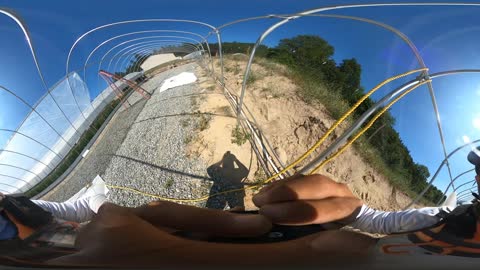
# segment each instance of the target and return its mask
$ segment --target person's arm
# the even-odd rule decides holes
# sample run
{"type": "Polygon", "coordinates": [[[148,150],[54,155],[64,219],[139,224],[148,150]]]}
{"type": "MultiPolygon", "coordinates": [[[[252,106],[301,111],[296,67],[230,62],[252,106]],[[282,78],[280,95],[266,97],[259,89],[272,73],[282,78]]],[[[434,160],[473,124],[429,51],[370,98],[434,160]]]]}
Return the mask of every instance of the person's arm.
{"type": "Polygon", "coordinates": [[[102,193],[97,195],[81,199],[71,202],[64,202],[60,203],[41,200],[32,200],[32,202],[49,212],[56,218],[68,221],[76,222],[80,223],[88,221],[93,217],[100,207],[106,200],[106,198],[102,193]]]}
{"type": "Polygon", "coordinates": [[[218,236],[233,237],[244,237],[261,235],[269,231],[271,227],[271,223],[265,217],[258,215],[244,215],[236,214],[226,211],[219,214],[219,211],[212,209],[202,209],[192,206],[184,205],[163,201],[157,201],[135,208],[128,208],[134,214],[141,219],[146,221],[152,225],[163,229],[166,228],[188,232],[213,233],[218,236]],[[191,225],[193,219],[195,222],[195,226],[191,225]]]}
{"type": "Polygon", "coordinates": [[[312,265],[316,267],[343,262],[353,263],[366,259],[370,249],[376,242],[368,236],[344,231],[327,231],[294,240],[272,244],[238,244],[203,242],[177,237],[161,227],[178,228],[189,231],[205,231],[211,235],[261,235],[269,228],[267,219],[260,215],[254,215],[247,218],[243,215],[229,213],[225,211],[204,209],[175,204],[167,204],[159,208],[149,208],[155,212],[155,225],[143,218],[129,208],[106,204],[100,210],[96,217],[80,231],[75,245],[79,253],[62,257],[49,261],[49,265],[58,265],[126,267],[173,267],[177,269],[183,267],[217,267],[223,269],[229,267],[295,267],[312,265]],[[207,226],[209,222],[214,229],[207,226]]]}
{"type": "Polygon", "coordinates": [[[440,212],[441,208],[437,207],[430,207],[418,209],[412,209],[401,211],[396,211],[392,212],[377,210],[364,205],[363,205],[354,222],[350,224],[353,227],[362,231],[372,233],[386,234],[399,233],[419,230],[434,225],[440,221],[440,217],[435,216],[440,212]]]}

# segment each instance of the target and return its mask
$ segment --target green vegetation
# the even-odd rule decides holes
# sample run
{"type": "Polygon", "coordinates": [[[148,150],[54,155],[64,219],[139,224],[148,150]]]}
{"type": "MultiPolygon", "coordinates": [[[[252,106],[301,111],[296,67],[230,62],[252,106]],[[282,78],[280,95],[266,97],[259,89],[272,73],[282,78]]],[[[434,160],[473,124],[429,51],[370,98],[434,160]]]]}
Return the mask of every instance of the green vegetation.
{"type": "Polygon", "coordinates": [[[203,113],[200,113],[199,115],[198,113],[199,119],[197,123],[196,127],[199,131],[203,131],[207,129],[208,129],[211,118],[211,116],[207,114],[203,113]]]}
{"type": "Polygon", "coordinates": [[[115,108],[119,103],[119,100],[115,100],[108,104],[104,109],[93,122],[89,129],[84,132],[78,141],[58,166],[47,176],[39,183],[37,184],[31,189],[25,192],[25,196],[29,197],[33,197],[41,192],[58,179],[74,162],[77,158],[82,152],[93,137],[95,136],[96,132],[102,125],[115,108]]]}
{"type": "Polygon", "coordinates": [[[231,117],[233,116],[233,113],[231,107],[228,105],[224,106],[223,106],[219,108],[219,110],[223,115],[231,117]]]}
{"type": "Polygon", "coordinates": [[[244,132],[242,128],[238,125],[236,125],[236,126],[232,131],[231,135],[232,137],[231,142],[236,144],[240,146],[244,144],[245,142],[251,138],[251,134],[247,133],[244,132]]]}
{"type": "Polygon", "coordinates": [[[183,144],[188,144],[192,142],[194,140],[194,136],[190,134],[186,135],[186,136],[183,141],[185,143],[183,144]]]}
{"type": "Polygon", "coordinates": [[[184,128],[189,126],[190,122],[191,121],[187,118],[188,119],[182,119],[180,122],[181,126],[184,127],[184,128]]]}
{"type": "MultiPolygon", "coordinates": [[[[301,94],[307,102],[321,102],[331,113],[336,120],[364,95],[364,90],[361,84],[361,67],[355,58],[343,60],[339,65],[333,59],[334,49],[328,42],[317,36],[301,35],[290,39],[284,39],[280,41],[277,47],[269,49],[266,58],[285,65],[291,70],[291,77],[300,87],[301,94]]],[[[398,133],[394,128],[395,118],[387,111],[364,135],[362,139],[356,142],[355,146],[369,163],[390,179],[394,186],[412,196],[422,191],[427,185],[427,180],[430,174],[426,166],[414,162],[407,148],[403,143],[398,133]]],[[[443,197],[442,192],[435,187],[431,187],[425,195],[425,199],[431,202],[436,202],[443,197]]],[[[353,117],[357,118],[374,105],[374,101],[368,97],[357,109],[353,117]]]]}
{"type": "Polygon", "coordinates": [[[249,75],[246,82],[248,84],[246,85],[251,85],[256,81],[259,79],[257,74],[252,71],[249,74],[249,75]]]}
{"type": "MultiPolygon", "coordinates": [[[[249,55],[252,48],[253,48],[253,44],[252,43],[230,42],[223,42],[222,45],[222,50],[224,54],[228,54],[241,53],[248,55],[249,55]]],[[[260,45],[257,49],[256,52],[256,56],[261,57],[265,57],[269,51],[268,47],[264,45],[260,45]]],[[[218,51],[218,44],[216,43],[212,43],[214,44],[209,44],[209,45],[213,55],[214,54],[218,51]]]]}
{"type": "MultiPolygon", "coordinates": [[[[268,74],[272,75],[273,70],[291,78],[299,88],[300,94],[307,103],[321,102],[335,119],[339,118],[366,93],[361,85],[361,66],[355,58],[345,59],[337,64],[333,58],[334,47],[320,37],[312,35],[300,35],[289,39],[282,39],[276,47],[271,48],[261,45],[257,50],[255,62],[265,68],[268,74]],[[286,70],[280,66],[287,66],[286,70]]],[[[430,175],[427,167],[414,161],[411,156],[409,151],[394,128],[395,118],[388,112],[381,116],[376,122],[354,145],[365,160],[381,173],[390,179],[392,185],[411,196],[415,196],[427,186],[427,180],[430,175]]],[[[225,54],[242,53],[248,55],[253,47],[251,43],[228,42],[222,45],[225,54]]],[[[430,202],[435,202],[444,197],[441,191],[432,186],[423,198],[430,202]]],[[[353,121],[374,105],[374,101],[368,97],[357,109],[353,117],[353,121]]],[[[240,127],[236,127],[232,132],[232,142],[244,143],[240,127]]],[[[256,74],[252,74],[246,83],[252,84],[257,79],[256,74]]],[[[247,58],[240,55],[232,56],[233,61],[247,58]]],[[[215,44],[211,44],[211,48],[217,48],[215,44]]],[[[268,92],[268,88],[261,91],[268,92]]]]}
{"type": "Polygon", "coordinates": [[[260,185],[251,189],[255,190],[253,191],[258,191],[263,188],[263,187],[264,186],[259,184],[263,184],[264,181],[268,178],[266,174],[263,169],[264,168],[258,167],[253,176],[253,180],[252,183],[247,184],[249,185],[260,185]]]}
{"type": "Polygon", "coordinates": [[[168,178],[164,185],[165,189],[169,189],[173,186],[174,182],[174,179],[172,178],[168,178]]]}

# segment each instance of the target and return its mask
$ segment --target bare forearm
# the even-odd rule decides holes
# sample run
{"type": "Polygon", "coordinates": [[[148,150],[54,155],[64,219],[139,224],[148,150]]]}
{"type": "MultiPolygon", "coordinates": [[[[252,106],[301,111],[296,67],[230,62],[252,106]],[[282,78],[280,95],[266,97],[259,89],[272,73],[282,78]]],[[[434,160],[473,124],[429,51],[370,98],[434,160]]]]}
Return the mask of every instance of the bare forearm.
{"type": "MultiPolygon", "coordinates": [[[[272,244],[236,244],[214,243],[186,240],[185,239],[183,244],[176,247],[170,247],[166,252],[172,260],[169,260],[173,266],[204,266],[221,268],[234,266],[241,267],[277,267],[324,266],[333,265],[337,266],[343,263],[353,264],[370,259],[369,254],[371,248],[375,245],[376,240],[367,236],[350,232],[342,231],[328,231],[295,240],[272,244]],[[348,241],[349,245],[345,245],[348,241]]],[[[165,265],[165,259],[152,253],[143,261],[148,261],[150,265],[165,265]]],[[[161,248],[161,242],[158,247],[161,248]]]]}

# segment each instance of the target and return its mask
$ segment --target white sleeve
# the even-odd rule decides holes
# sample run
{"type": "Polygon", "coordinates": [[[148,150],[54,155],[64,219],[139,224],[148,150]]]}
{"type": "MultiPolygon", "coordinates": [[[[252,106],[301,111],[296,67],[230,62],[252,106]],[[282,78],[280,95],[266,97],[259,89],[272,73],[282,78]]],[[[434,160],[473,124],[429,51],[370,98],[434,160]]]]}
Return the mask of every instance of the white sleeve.
{"type": "Polygon", "coordinates": [[[440,218],[436,216],[442,209],[448,212],[451,210],[446,207],[428,207],[417,209],[411,209],[403,211],[389,212],[373,209],[365,205],[363,205],[355,221],[349,225],[362,231],[372,233],[386,234],[397,233],[419,230],[433,225],[440,221],[440,218]]]}
{"type": "Polygon", "coordinates": [[[92,218],[106,199],[104,195],[97,195],[89,197],[80,199],[70,202],[62,202],[62,203],[39,200],[32,200],[32,202],[49,212],[56,218],[80,223],[88,221],[92,218]]]}

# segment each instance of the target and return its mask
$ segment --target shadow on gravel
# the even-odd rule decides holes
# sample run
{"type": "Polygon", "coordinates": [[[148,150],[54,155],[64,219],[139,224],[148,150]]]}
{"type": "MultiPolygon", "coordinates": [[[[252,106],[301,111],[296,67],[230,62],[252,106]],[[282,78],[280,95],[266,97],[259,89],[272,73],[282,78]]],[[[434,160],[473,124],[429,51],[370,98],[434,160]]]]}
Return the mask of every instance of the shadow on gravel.
{"type": "MultiPolygon", "coordinates": [[[[212,179],[214,183],[210,191],[210,195],[234,189],[243,189],[244,187],[243,179],[247,177],[250,170],[244,165],[228,150],[220,161],[208,167],[207,172],[212,179]]],[[[218,195],[219,196],[210,197],[206,203],[206,208],[223,209],[228,205],[231,209],[240,210],[244,210],[244,204],[245,190],[239,190],[239,191],[218,195]]]]}
{"type": "Polygon", "coordinates": [[[160,166],[150,163],[144,161],[129,157],[121,155],[113,154],[112,157],[117,157],[129,160],[130,161],[139,163],[145,165],[168,172],[182,175],[198,179],[207,180],[211,181],[211,179],[210,178],[199,175],[192,174],[172,169],[160,166]]]}
{"type": "Polygon", "coordinates": [[[159,101],[152,102],[147,105],[148,107],[152,106],[156,106],[156,105],[165,101],[169,101],[170,100],[183,98],[190,97],[197,97],[211,95],[224,95],[220,93],[193,93],[195,94],[190,94],[174,96],[162,99],[157,100],[159,101]]]}
{"type": "Polygon", "coordinates": [[[132,124],[138,124],[146,121],[150,121],[162,118],[174,117],[181,116],[195,116],[206,115],[223,117],[236,118],[236,117],[229,115],[219,114],[207,112],[197,112],[193,113],[183,113],[167,115],[163,115],[155,117],[143,119],[135,122],[132,124]]]}

